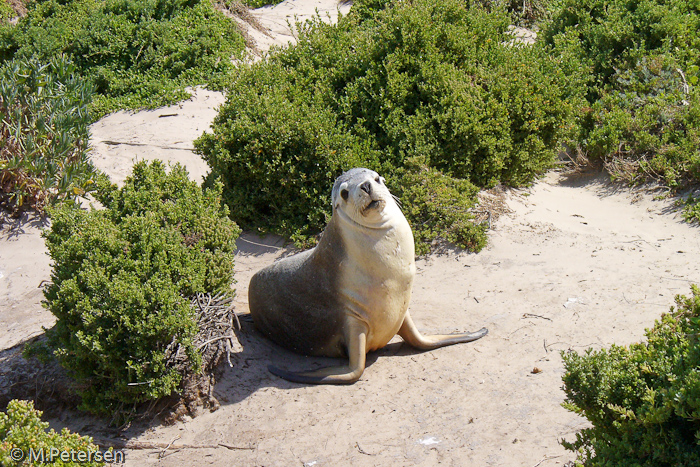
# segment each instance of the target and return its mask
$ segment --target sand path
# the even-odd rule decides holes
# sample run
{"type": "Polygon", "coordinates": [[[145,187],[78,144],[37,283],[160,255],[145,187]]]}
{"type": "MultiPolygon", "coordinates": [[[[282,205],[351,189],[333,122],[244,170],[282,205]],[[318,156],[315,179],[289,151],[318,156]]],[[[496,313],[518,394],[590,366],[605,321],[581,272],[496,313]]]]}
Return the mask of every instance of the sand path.
{"type": "MultiPolygon", "coordinates": [[[[620,189],[595,176],[570,179],[553,171],[529,189],[507,193],[507,202],[512,211],[495,222],[489,234],[489,246],[478,255],[455,251],[419,259],[411,312],[420,329],[430,334],[489,327],[490,335],[477,342],[418,354],[397,341],[369,357],[369,365],[360,382],[348,387],[310,386],[288,383],[267,373],[267,364],[294,369],[311,368],[328,363],[284,352],[255,334],[248,323],[241,336],[242,350],[215,388],[222,408],[170,426],[134,427],[124,435],[136,443],[172,445],[161,459],[161,449],[127,450],[128,466],[164,465],[267,466],[311,465],[398,466],[445,464],[459,466],[562,466],[575,457],[560,446],[559,438],[571,439],[587,422],[559,407],[565,396],[561,388],[562,362],[559,352],[635,342],[673,302],[674,294],[687,294],[691,283],[700,283],[700,239],[698,228],[683,223],[669,200],[656,201],[651,194],[620,189]]],[[[208,127],[224,97],[206,90],[197,90],[192,100],[157,111],[113,114],[92,126],[95,161],[118,182],[129,172],[133,158],[160,158],[184,163],[197,180],[208,171],[202,161],[190,151],[192,140],[208,127]]],[[[0,233],[0,348],[12,347],[52,324],[53,316],[41,308],[41,281],[50,279],[50,267],[39,232],[41,219],[4,220],[0,233]]],[[[247,283],[254,272],[288,252],[279,239],[243,235],[236,258],[238,312],[247,313],[247,283]]],[[[53,422],[100,438],[99,422],[81,416],[53,422]]],[[[302,0],[265,10],[286,12],[302,0]]]]}
{"type": "MultiPolygon", "coordinates": [[[[561,389],[562,361],[559,352],[635,342],[672,303],[674,295],[689,292],[690,282],[700,283],[700,242],[697,228],[681,223],[667,202],[654,201],[649,195],[619,192],[596,178],[570,181],[553,172],[528,190],[508,196],[513,213],[499,220],[490,234],[490,245],[478,255],[456,252],[419,259],[411,312],[420,329],[431,334],[488,327],[491,334],[478,342],[419,354],[397,342],[369,357],[370,364],[360,382],[348,387],[308,386],[288,383],[267,373],[266,364],[296,369],[314,368],[327,362],[292,355],[269,344],[250,329],[241,336],[244,348],[233,369],[227,369],[215,391],[223,406],[218,410],[170,427],[157,426],[135,438],[142,442],[168,442],[180,436],[174,444],[225,445],[251,449],[182,449],[158,460],[158,450],[129,452],[131,465],[245,465],[451,465],[508,466],[563,465],[574,457],[557,443],[563,437],[570,439],[587,422],[559,407],[565,396],[561,389]]],[[[246,285],[252,273],[286,252],[241,241],[237,258],[238,310],[247,311],[246,285]]]]}

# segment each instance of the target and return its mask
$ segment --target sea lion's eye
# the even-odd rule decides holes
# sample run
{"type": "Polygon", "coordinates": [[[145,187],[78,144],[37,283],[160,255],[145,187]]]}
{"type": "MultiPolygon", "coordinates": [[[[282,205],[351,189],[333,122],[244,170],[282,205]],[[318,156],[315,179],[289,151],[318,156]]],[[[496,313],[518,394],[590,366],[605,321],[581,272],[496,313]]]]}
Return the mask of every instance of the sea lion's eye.
{"type": "Polygon", "coordinates": [[[349,194],[348,190],[344,189],[340,192],[342,198],[347,201],[349,194]]]}
{"type": "Polygon", "coordinates": [[[375,179],[376,183],[381,184],[382,182],[382,178],[379,176],[378,175],[375,179]]]}

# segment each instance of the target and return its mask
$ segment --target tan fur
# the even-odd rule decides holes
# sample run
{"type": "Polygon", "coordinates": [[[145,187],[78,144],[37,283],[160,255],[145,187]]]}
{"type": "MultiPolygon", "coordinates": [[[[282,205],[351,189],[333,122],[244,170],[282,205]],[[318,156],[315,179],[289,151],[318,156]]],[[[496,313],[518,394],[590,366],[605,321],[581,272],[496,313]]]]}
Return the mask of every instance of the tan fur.
{"type": "Polygon", "coordinates": [[[444,336],[421,336],[409,316],[408,310],[415,273],[414,242],[410,226],[380,176],[368,169],[354,169],[340,176],[333,187],[332,198],[334,210],[332,218],[316,248],[266,267],[253,277],[249,289],[249,303],[254,322],[263,334],[287,348],[305,354],[331,356],[347,355],[350,364],[308,372],[294,373],[270,367],[271,372],[288,380],[309,383],[346,384],[358,380],[364,370],[366,353],[383,347],[398,333],[408,344],[421,349],[429,349],[461,342],[468,342],[482,337],[487,331],[483,329],[475,333],[444,336]]]}

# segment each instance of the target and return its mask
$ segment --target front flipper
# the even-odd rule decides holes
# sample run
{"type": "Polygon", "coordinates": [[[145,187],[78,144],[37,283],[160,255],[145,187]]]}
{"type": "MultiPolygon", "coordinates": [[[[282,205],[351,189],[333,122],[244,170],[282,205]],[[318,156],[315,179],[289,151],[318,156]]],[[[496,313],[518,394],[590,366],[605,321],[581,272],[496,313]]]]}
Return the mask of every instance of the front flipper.
{"type": "Polygon", "coordinates": [[[438,335],[424,336],[419,332],[408,313],[407,312],[404,320],[398,332],[399,336],[407,343],[413,347],[422,350],[430,350],[445,346],[461,343],[465,343],[474,341],[484,336],[489,332],[485,327],[473,333],[461,333],[445,335],[438,335]]]}
{"type": "Polygon", "coordinates": [[[364,371],[366,362],[366,351],[367,329],[366,325],[354,318],[348,318],[345,328],[345,340],[347,344],[347,350],[349,361],[348,365],[324,368],[312,371],[300,372],[291,372],[277,368],[273,366],[268,366],[268,370],[275,375],[292,382],[315,384],[351,384],[359,380],[364,371]]]}

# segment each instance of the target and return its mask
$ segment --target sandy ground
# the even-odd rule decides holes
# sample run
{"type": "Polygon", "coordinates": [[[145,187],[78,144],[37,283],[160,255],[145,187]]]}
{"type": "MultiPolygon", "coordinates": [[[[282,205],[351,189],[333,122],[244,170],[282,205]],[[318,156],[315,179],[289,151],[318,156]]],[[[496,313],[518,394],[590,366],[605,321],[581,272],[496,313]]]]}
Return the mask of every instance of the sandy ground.
{"type": "MultiPolygon", "coordinates": [[[[288,383],[267,373],[267,364],[294,369],[316,368],[329,362],[292,355],[263,340],[248,326],[240,338],[244,348],[233,368],[227,369],[215,392],[223,404],[219,410],[169,427],[153,426],[135,438],[142,442],[182,445],[227,445],[206,449],[181,449],[160,459],[158,450],[129,451],[130,464],[176,466],[195,461],[197,465],[423,465],[538,466],[563,465],[574,457],[559,445],[559,438],[571,439],[587,422],[561,408],[562,351],[606,347],[613,343],[626,344],[642,339],[644,329],[672,305],[675,294],[689,292],[689,283],[700,282],[700,244],[697,229],[682,223],[668,202],[654,201],[650,195],[619,191],[595,177],[571,180],[553,172],[530,189],[508,195],[508,204],[514,212],[498,220],[490,234],[490,245],[479,254],[452,252],[420,259],[410,312],[425,334],[472,330],[486,325],[491,333],[480,341],[419,354],[397,342],[369,357],[370,364],[359,382],[349,387],[310,386],[288,383]]],[[[289,252],[273,241],[244,237],[237,256],[238,311],[247,312],[247,281],[256,270],[289,252]]]]}
{"type": "Polygon", "coordinates": [[[264,29],[249,28],[248,32],[255,42],[259,52],[267,52],[272,45],[282,45],[295,41],[296,23],[301,23],[317,15],[326,21],[336,22],[339,13],[348,14],[352,4],[351,0],[340,1],[328,0],[286,0],[276,5],[263,7],[252,11],[253,15],[264,29]]]}
{"type": "MultiPolygon", "coordinates": [[[[304,466],[343,465],[366,466],[454,465],[479,466],[562,466],[575,457],[560,446],[560,438],[571,439],[587,422],[561,408],[563,367],[560,352],[635,342],[673,302],[674,295],[689,293],[691,283],[700,283],[700,239],[698,228],[683,223],[670,200],[654,200],[652,194],[617,188],[598,176],[568,177],[554,171],[526,190],[508,192],[506,201],[512,212],[498,219],[489,233],[489,246],[479,254],[450,251],[420,259],[410,311],[420,330],[429,334],[490,328],[488,337],[476,342],[419,354],[396,340],[386,348],[368,356],[368,366],[360,382],[346,387],[297,385],[268,374],[267,364],[295,370],[314,368],[330,362],[291,354],[262,339],[246,321],[240,338],[243,348],[215,387],[221,408],[172,425],[132,426],[122,437],[143,447],[127,451],[127,465],[304,466]]],[[[207,173],[206,165],[191,151],[193,139],[207,129],[224,97],[206,90],[196,90],[192,100],[156,111],[114,114],[92,125],[94,161],[116,181],[123,181],[135,158],[178,161],[186,165],[195,180],[207,173]]],[[[45,221],[35,218],[1,219],[0,235],[0,349],[9,348],[39,333],[54,320],[41,306],[41,282],[50,279],[50,264],[39,232],[45,221]]],[[[246,233],[240,240],[236,260],[238,313],[247,313],[247,283],[255,271],[292,251],[275,238],[261,239],[246,233]]],[[[107,435],[102,422],[71,413],[51,422],[100,438],[107,435]]],[[[303,1],[296,0],[254,13],[279,26],[303,1]]]]}

